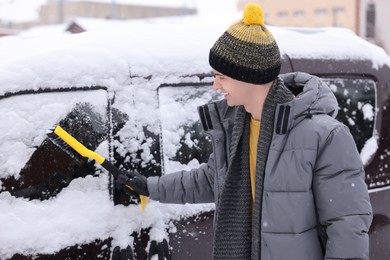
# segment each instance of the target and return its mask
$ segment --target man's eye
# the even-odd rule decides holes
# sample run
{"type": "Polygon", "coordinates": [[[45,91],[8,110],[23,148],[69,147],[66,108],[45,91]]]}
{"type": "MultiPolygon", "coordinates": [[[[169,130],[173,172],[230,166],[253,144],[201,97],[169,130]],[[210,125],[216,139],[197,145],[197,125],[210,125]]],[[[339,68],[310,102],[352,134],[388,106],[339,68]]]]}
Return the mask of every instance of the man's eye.
{"type": "Polygon", "coordinates": [[[222,80],[226,79],[225,75],[218,74],[214,74],[214,78],[219,78],[217,79],[222,80]]]}

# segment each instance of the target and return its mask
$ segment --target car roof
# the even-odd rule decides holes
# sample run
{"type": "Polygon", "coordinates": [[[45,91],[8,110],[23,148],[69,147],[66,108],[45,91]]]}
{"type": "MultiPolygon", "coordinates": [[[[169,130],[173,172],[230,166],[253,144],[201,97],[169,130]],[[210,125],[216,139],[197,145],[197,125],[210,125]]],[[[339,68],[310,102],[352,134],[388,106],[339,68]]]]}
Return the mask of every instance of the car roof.
{"type": "MultiPolygon", "coordinates": [[[[177,77],[210,73],[210,68],[208,62],[208,53],[210,48],[215,41],[227,28],[223,25],[208,26],[164,24],[129,24],[129,25],[78,34],[66,34],[51,36],[25,38],[14,36],[0,38],[0,97],[8,92],[16,92],[28,89],[80,87],[99,85],[114,89],[118,86],[128,84],[129,78],[134,77],[157,79],[155,86],[161,83],[161,78],[172,82],[177,81],[177,77]]],[[[291,28],[269,27],[279,45],[282,56],[292,59],[337,60],[368,60],[372,62],[372,69],[378,69],[385,65],[389,65],[389,59],[384,50],[362,39],[348,29],[332,28],[311,29],[307,28],[291,28]]]]}

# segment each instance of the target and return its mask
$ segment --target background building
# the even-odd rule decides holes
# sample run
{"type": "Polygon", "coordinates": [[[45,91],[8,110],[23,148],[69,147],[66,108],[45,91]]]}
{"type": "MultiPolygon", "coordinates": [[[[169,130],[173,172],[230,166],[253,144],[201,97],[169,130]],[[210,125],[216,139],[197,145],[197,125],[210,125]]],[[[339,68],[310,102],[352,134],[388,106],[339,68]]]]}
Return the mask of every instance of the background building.
{"type": "Polygon", "coordinates": [[[386,13],[390,12],[390,0],[292,0],[186,0],[0,0],[0,36],[16,34],[31,28],[58,25],[62,25],[71,32],[84,32],[85,21],[80,22],[80,18],[92,18],[96,20],[113,21],[141,20],[159,22],[160,18],[170,17],[171,22],[186,23],[196,17],[199,23],[206,25],[227,22],[231,19],[238,20],[245,5],[250,2],[260,3],[265,12],[265,20],[267,24],[277,26],[300,27],[344,27],[350,29],[363,38],[382,47],[390,54],[390,35],[386,26],[390,23],[390,16],[386,13]]]}
{"type": "Polygon", "coordinates": [[[298,0],[294,1],[286,0],[238,0],[238,9],[242,10],[247,3],[252,2],[258,3],[263,7],[265,14],[265,20],[268,25],[283,26],[314,27],[344,27],[350,29],[360,36],[382,47],[389,53],[390,51],[390,35],[388,32],[388,24],[390,24],[390,17],[388,14],[390,10],[390,0],[318,0],[314,1],[310,0],[298,0]]]}
{"type": "Polygon", "coordinates": [[[196,13],[196,10],[184,7],[154,6],[118,3],[114,5],[110,2],[77,1],[57,1],[53,2],[51,1],[41,7],[40,17],[42,23],[47,24],[69,22],[79,17],[120,19],[134,19],[156,17],[186,15],[196,13]]]}
{"type": "Polygon", "coordinates": [[[390,0],[360,0],[360,14],[359,12],[360,21],[358,34],[362,37],[382,47],[390,54],[390,36],[388,28],[390,23],[390,18],[389,14],[390,8],[390,0]]]}
{"type": "Polygon", "coordinates": [[[179,16],[197,14],[197,9],[192,5],[180,2],[180,0],[171,1],[171,5],[163,0],[160,3],[156,1],[154,5],[146,1],[144,2],[137,0],[118,1],[108,0],[83,0],[79,1],[61,0],[39,0],[43,4],[37,4],[35,15],[30,15],[25,19],[16,19],[6,14],[8,12],[20,12],[24,7],[18,2],[13,3],[12,0],[6,5],[0,2],[0,33],[12,30],[24,30],[36,26],[56,24],[69,23],[78,18],[94,18],[101,19],[124,20],[158,17],[179,16]]]}
{"type": "Polygon", "coordinates": [[[265,14],[265,20],[268,25],[288,26],[325,27],[345,27],[357,32],[359,27],[358,24],[358,0],[318,0],[314,1],[310,0],[298,0],[294,1],[288,0],[240,0],[238,4],[239,9],[243,9],[246,4],[250,2],[257,2],[263,7],[265,14]]]}

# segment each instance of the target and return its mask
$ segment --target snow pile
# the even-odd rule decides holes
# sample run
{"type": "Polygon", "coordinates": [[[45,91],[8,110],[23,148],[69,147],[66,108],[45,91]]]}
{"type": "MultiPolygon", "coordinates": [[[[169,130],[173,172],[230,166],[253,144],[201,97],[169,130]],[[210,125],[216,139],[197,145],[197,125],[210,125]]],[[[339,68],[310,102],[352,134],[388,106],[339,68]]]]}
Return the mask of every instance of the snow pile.
{"type": "Polygon", "coordinates": [[[359,37],[351,30],[343,28],[321,28],[317,29],[305,28],[289,28],[281,29],[277,27],[270,27],[270,29],[278,43],[282,53],[286,53],[290,58],[299,58],[303,57],[308,58],[335,59],[373,60],[373,68],[377,69],[385,64],[389,65],[390,62],[385,51],[381,48],[359,37]]]}
{"type": "Polygon", "coordinates": [[[364,165],[366,165],[370,160],[377,150],[378,148],[378,140],[379,138],[376,132],[374,132],[374,135],[369,139],[367,141],[361,151],[360,154],[361,157],[364,165]]]}
{"type": "Polygon", "coordinates": [[[113,244],[125,248],[130,242],[132,231],[139,231],[144,228],[153,227],[153,232],[150,233],[151,239],[160,239],[166,237],[166,227],[171,220],[184,216],[190,216],[202,211],[212,210],[213,205],[194,205],[190,206],[161,204],[157,202],[150,201],[143,213],[139,206],[131,205],[126,207],[121,205],[114,206],[109,198],[107,176],[103,175],[99,177],[88,177],[76,179],[55,198],[45,201],[30,201],[20,198],[16,198],[5,192],[0,193],[0,206],[1,210],[0,217],[0,259],[7,259],[16,253],[24,254],[29,253],[34,254],[38,253],[51,254],[63,248],[77,244],[91,243],[95,238],[104,239],[114,237],[113,244]]]}

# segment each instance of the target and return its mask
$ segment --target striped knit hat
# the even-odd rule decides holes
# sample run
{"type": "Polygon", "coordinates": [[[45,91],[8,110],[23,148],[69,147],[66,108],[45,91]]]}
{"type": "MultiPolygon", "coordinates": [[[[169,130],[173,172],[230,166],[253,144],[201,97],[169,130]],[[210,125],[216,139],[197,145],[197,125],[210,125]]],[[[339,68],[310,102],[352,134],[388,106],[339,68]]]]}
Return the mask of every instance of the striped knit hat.
{"type": "Polygon", "coordinates": [[[274,38],[264,24],[264,16],[262,8],[258,4],[250,3],[245,8],[243,15],[243,19],[231,25],[215,43],[211,49],[209,55],[209,62],[212,68],[221,73],[234,79],[245,82],[257,84],[264,84],[272,81],[276,79],[280,71],[281,63],[279,48],[274,38]]]}

